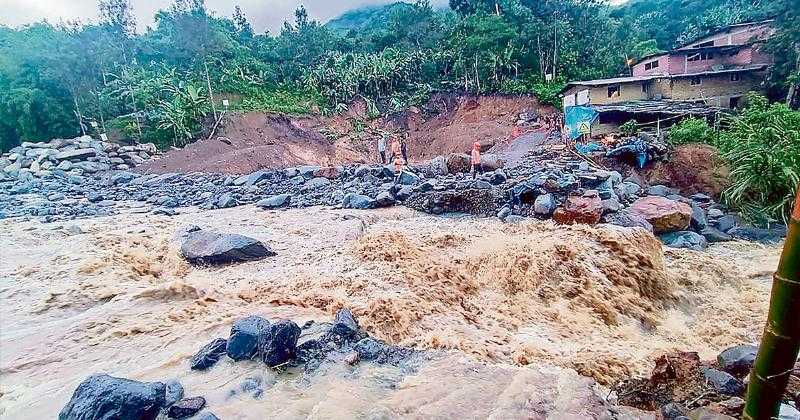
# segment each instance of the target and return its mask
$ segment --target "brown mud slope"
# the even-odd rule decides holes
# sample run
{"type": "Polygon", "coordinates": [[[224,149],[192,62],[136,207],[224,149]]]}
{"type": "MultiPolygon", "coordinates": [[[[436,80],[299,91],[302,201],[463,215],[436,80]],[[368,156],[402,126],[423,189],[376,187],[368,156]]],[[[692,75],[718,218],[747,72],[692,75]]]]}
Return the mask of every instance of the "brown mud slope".
{"type": "Polygon", "coordinates": [[[512,129],[522,112],[550,113],[555,111],[552,107],[541,105],[536,98],[529,96],[468,96],[436,95],[421,113],[407,112],[403,119],[408,121],[400,126],[408,130],[408,149],[411,157],[420,160],[429,159],[439,155],[453,153],[468,153],[476,140],[485,145],[503,144],[509,140],[512,129]],[[433,115],[426,119],[424,114],[433,115]]]}
{"type": "Polygon", "coordinates": [[[616,159],[606,158],[600,159],[604,164],[614,169],[618,170],[626,176],[633,176],[641,178],[644,182],[650,185],[664,184],[678,189],[685,195],[700,193],[708,194],[718,199],[723,191],[728,187],[730,171],[723,159],[719,156],[719,152],[713,146],[702,144],[688,144],[675,147],[665,159],[647,165],[643,170],[633,169],[632,162],[622,163],[616,159]]]}
{"type": "Polygon", "coordinates": [[[155,173],[178,172],[218,172],[236,174],[250,173],[263,168],[286,167],[306,164],[329,165],[349,162],[364,161],[364,156],[347,145],[327,139],[321,132],[328,122],[318,117],[291,117],[275,114],[253,113],[231,114],[225,118],[212,139],[202,139],[179,150],[171,150],[159,158],[147,162],[137,168],[138,171],[155,173]]]}
{"type": "Polygon", "coordinates": [[[329,165],[374,162],[378,160],[377,141],[384,132],[403,132],[408,134],[407,146],[410,160],[423,160],[443,154],[468,152],[473,142],[478,140],[487,145],[506,143],[520,112],[552,112],[551,107],[542,107],[535,98],[528,96],[489,96],[467,97],[449,94],[434,96],[426,106],[371,120],[367,116],[367,108],[363,101],[353,103],[345,113],[331,117],[314,116],[296,117],[259,113],[232,113],[225,118],[211,139],[204,138],[181,149],[169,151],[159,158],[138,166],[137,171],[157,173],[176,172],[215,172],[242,174],[266,168],[279,168],[306,164],[329,165]]]}

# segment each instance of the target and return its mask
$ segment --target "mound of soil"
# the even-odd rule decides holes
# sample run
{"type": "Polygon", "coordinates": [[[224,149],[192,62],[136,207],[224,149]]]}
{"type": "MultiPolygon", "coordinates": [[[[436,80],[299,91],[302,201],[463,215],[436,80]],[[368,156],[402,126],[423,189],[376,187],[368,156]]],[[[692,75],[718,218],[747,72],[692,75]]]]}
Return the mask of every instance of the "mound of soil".
{"type": "Polygon", "coordinates": [[[519,114],[523,112],[552,113],[552,107],[542,107],[533,96],[463,96],[452,94],[441,94],[433,97],[424,108],[415,108],[373,120],[369,120],[366,104],[362,101],[353,103],[345,113],[330,117],[315,116],[299,117],[260,113],[233,113],[226,116],[210,139],[202,139],[179,150],[171,150],[159,158],[140,165],[138,171],[154,173],[181,172],[216,172],[236,174],[250,173],[259,169],[287,167],[309,164],[318,165],[330,165],[374,162],[378,160],[377,141],[384,132],[403,132],[408,134],[406,141],[409,158],[414,162],[445,154],[469,152],[474,141],[478,140],[487,146],[506,143],[519,114]]]}
{"type": "Polygon", "coordinates": [[[352,162],[366,161],[366,157],[345,143],[330,140],[321,133],[326,121],[318,117],[292,117],[276,114],[254,113],[229,114],[220,124],[219,128],[212,138],[200,140],[181,149],[170,150],[158,159],[151,160],[138,167],[138,171],[154,173],[181,172],[216,172],[236,174],[250,173],[263,168],[288,167],[306,164],[329,165],[352,162]]]}

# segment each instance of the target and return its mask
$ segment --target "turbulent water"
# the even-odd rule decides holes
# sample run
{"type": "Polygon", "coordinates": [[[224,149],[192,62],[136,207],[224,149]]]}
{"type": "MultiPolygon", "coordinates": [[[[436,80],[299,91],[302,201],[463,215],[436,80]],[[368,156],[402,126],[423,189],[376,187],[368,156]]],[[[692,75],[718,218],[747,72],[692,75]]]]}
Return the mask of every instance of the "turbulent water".
{"type": "Polygon", "coordinates": [[[174,218],[127,214],[61,224],[0,220],[0,414],[4,418],[53,418],[82,379],[96,371],[141,380],[180,379],[189,395],[204,395],[219,418],[428,418],[605,417],[609,413],[594,381],[606,386],[622,376],[647,373],[654,355],[671,349],[694,350],[709,359],[727,345],[756,342],[765,318],[771,272],[776,267],[779,249],[743,242],[711,247],[710,252],[662,251],[660,243],[646,232],[608,227],[559,227],[545,221],[509,225],[490,219],[434,217],[399,208],[363,212],[317,208],[267,212],[248,206],[225,210],[187,213],[174,218]],[[375,336],[397,344],[435,350],[400,367],[336,363],[311,376],[292,370],[275,372],[259,363],[225,360],[206,373],[189,371],[186,359],[210,339],[226,336],[233,320],[244,315],[325,321],[340,307],[351,308],[364,328],[375,336]],[[261,261],[214,268],[192,268],[178,256],[177,234],[189,224],[256,237],[271,246],[279,256],[261,261]]]}

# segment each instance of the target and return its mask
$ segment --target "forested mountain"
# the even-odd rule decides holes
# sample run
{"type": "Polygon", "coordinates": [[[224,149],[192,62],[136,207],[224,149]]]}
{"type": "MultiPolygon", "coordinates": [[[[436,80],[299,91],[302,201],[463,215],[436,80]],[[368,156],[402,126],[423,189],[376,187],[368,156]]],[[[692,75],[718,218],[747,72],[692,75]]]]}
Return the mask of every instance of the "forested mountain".
{"type": "Polygon", "coordinates": [[[436,10],[425,0],[349,12],[326,25],[310,20],[302,6],[278,34],[256,34],[239,8],[232,17],[215,16],[206,9],[203,0],[179,0],[157,14],[152,29],[137,35],[129,0],[101,0],[99,22],[85,25],[39,23],[18,28],[0,27],[0,150],[24,142],[115,129],[136,140],[179,145],[191,140],[200,129],[203,120],[218,114],[222,98],[230,99],[233,109],[301,113],[314,111],[335,112],[354,98],[365,98],[373,112],[400,109],[423,102],[437,89],[475,92],[535,93],[545,100],[557,101],[557,92],[566,80],[625,75],[627,61],[657,50],[666,49],[720,25],[777,16],[781,31],[772,46],[780,60],[770,80],[775,92],[785,91],[797,75],[798,0],[640,0],[613,7],[600,0],[451,0],[449,10],[436,10]]]}

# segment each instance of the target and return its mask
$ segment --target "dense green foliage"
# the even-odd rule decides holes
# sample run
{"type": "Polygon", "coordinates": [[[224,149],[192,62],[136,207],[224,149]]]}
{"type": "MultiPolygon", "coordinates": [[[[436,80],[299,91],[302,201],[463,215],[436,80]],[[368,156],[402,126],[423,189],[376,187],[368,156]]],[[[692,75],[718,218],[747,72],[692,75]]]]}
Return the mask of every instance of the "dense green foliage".
{"type": "Polygon", "coordinates": [[[769,104],[765,98],[751,94],[748,98],[748,104],[740,116],[731,118],[729,128],[720,132],[718,140],[714,143],[730,165],[732,186],[724,193],[726,200],[753,219],[776,219],[785,218],[790,212],[795,192],[800,182],[800,111],[793,111],[782,103],[769,104]]]}
{"type": "Polygon", "coordinates": [[[673,145],[680,145],[692,143],[704,143],[711,144],[715,138],[714,134],[714,130],[710,127],[705,119],[690,117],[684,119],[674,126],[670,128],[667,137],[668,142],[673,145]]]}
{"type": "Polygon", "coordinates": [[[325,26],[310,19],[302,6],[277,34],[256,33],[238,7],[232,18],[215,16],[207,10],[203,0],[178,0],[156,15],[154,25],[143,34],[136,34],[129,0],[101,0],[99,23],[86,25],[38,23],[14,29],[0,26],[0,149],[5,150],[24,140],[36,141],[106,130],[137,140],[180,145],[197,137],[204,124],[218,116],[225,98],[233,110],[261,110],[294,113],[335,112],[354,99],[364,98],[373,114],[423,103],[435,91],[495,92],[521,94],[534,93],[545,103],[559,104],[558,92],[565,81],[624,75],[631,60],[669,48],[722,24],[779,15],[782,30],[772,46],[780,60],[771,83],[776,93],[786,92],[797,75],[795,46],[798,41],[797,13],[791,5],[796,0],[635,0],[616,8],[600,0],[451,0],[449,10],[434,10],[426,0],[352,11],[325,26]]]}

